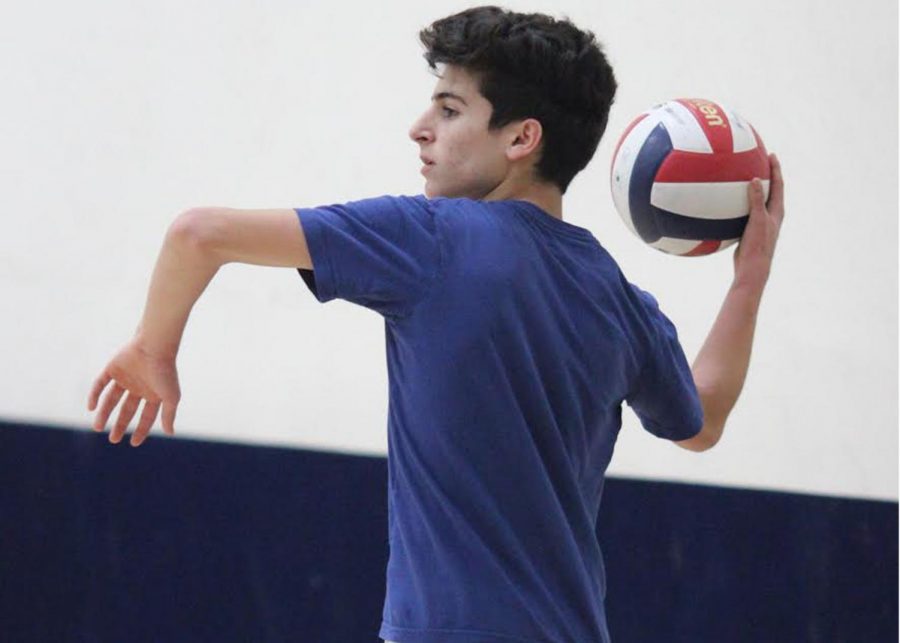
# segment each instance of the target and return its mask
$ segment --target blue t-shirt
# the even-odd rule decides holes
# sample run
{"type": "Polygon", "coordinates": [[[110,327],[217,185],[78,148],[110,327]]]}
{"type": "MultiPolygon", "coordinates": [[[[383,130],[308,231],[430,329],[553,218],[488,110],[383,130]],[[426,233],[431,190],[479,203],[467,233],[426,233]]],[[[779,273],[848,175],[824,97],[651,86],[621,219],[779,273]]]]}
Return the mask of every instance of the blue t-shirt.
{"type": "Polygon", "coordinates": [[[340,298],[369,308],[384,316],[389,384],[388,455],[389,558],[381,637],[402,643],[603,642],[609,639],[604,611],[605,575],[596,529],[605,474],[621,423],[621,403],[626,400],[649,432],[674,441],[694,436],[702,427],[702,407],[675,329],[649,294],[633,286],[590,232],[554,217],[526,201],[481,201],[417,197],[378,197],[340,205],[296,210],[308,243],[314,271],[299,271],[320,302],[340,298]]]}

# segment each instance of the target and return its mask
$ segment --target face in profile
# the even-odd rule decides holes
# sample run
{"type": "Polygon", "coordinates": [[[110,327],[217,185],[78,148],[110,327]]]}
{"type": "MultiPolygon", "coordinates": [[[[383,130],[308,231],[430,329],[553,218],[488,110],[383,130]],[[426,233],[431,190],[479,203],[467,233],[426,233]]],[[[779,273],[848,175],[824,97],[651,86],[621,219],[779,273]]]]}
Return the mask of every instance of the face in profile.
{"type": "Polygon", "coordinates": [[[444,67],[434,90],[429,108],[415,121],[409,132],[410,138],[419,145],[423,165],[421,171],[426,180],[424,192],[427,197],[463,197],[481,199],[495,189],[504,179],[508,171],[508,163],[505,153],[506,145],[503,127],[491,132],[488,128],[493,106],[480,93],[477,80],[472,74],[459,67],[449,65],[444,67]]]}

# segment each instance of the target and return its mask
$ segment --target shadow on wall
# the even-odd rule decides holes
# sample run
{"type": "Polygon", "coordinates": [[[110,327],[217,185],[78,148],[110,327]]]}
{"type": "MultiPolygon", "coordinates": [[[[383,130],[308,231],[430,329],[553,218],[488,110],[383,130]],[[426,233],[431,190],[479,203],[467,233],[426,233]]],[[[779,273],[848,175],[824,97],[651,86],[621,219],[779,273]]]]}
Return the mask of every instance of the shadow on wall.
{"type": "MultiPolygon", "coordinates": [[[[5,641],[294,641],[349,643],[378,640],[387,556],[386,459],[156,437],[138,449],[107,444],[106,437],[89,431],[0,423],[0,638],[5,641]]],[[[613,640],[626,642],[897,641],[897,503],[840,499],[609,478],[598,528],[608,571],[607,611],[613,640]]]]}

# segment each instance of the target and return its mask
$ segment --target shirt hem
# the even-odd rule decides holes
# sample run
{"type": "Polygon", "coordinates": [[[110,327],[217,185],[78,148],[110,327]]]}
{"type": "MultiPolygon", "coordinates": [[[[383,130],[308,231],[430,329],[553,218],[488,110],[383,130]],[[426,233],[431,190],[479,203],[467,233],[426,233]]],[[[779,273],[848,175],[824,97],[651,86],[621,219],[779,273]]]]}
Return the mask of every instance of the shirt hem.
{"type": "MultiPolygon", "coordinates": [[[[327,238],[319,220],[317,212],[314,208],[293,208],[296,214],[305,237],[312,264],[312,272],[314,276],[315,289],[310,288],[316,298],[322,303],[326,303],[337,297],[335,286],[336,278],[329,254],[327,250],[327,238]]],[[[307,282],[308,288],[311,284],[307,282]]]]}
{"type": "Polygon", "coordinates": [[[515,635],[482,630],[466,629],[423,629],[398,627],[383,621],[378,635],[383,639],[393,641],[397,643],[508,643],[512,642],[521,643],[556,643],[547,639],[526,638],[515,635]]]}

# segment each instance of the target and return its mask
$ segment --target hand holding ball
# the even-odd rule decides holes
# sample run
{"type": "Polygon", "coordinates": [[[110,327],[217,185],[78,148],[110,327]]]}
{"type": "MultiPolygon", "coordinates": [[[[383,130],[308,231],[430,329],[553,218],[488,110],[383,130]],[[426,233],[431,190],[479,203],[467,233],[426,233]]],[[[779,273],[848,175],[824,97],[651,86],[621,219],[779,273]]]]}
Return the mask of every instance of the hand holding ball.
{"type": "Polygon", "coordinates": [[[748,186],[754,177],[762,180],[764,201],[769,197],[770,165],[765,146],[753,127],[736,113],[719,103],[703,99],[680,98],[658,105],[640,115],[631,122],[619,140],[613,158],[610,181],[615,206],[629,228],[647,244],[666,253],[684,256],[707,255],[740,241],[750,213],[748,186]]]}

